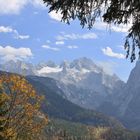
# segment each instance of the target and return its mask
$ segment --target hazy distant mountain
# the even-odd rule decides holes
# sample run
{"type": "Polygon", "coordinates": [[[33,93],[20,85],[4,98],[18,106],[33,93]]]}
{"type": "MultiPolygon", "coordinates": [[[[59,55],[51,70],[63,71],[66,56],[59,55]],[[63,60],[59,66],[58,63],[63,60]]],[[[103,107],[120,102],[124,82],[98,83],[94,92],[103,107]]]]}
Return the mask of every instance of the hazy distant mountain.
{"type": "Polygon", "coordinates": [[[127,128],[140,130],[140,62],[139,60],[136,64],[135,68],[132,70],[128,80],[124,87],[122,88],[118,94],[112,96],[110,102],[104,102],[103,105],[102,103],[98,109],[99,110],[102,112],[104,112],[106,114],[114,116],[120,119],[127,128]]]}
{"type": "Polygon", "coordinates": [[[18,60],[16,61],[10,60],[12,61],[10,61],[3,63],[0,64],[0,70],[8,72],[19,73],[17,74],[28,75],[34,75],[36,72],[35,73],[36,69],[35,69],[33,64],[18,60]]]}
{"type": "Polygon", "coordinates": [[[140,62],[139,60],[136,64],[135,68],[132,70],[128,80],[124,89],[121,93],[119,97],[120,102],[119,111],[121,115],[121,117],[125,124],[127,126],[134,129],[140,129],[140,62]]]}

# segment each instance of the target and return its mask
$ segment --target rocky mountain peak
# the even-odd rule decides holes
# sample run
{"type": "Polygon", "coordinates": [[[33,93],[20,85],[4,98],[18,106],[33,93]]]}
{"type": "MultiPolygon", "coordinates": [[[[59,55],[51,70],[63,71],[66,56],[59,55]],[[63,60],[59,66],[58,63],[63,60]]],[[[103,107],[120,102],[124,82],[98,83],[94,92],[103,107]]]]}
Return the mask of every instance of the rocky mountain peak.
{"type": "Polygon", "coordinates": [[[81,57],[83,58],[75,59],[72,63],[71,61],[70,67],[73,68],[74,68],[80,71],[80,70],[84,69],[91,70],[98,70],[102,69],[98,67],[91,59],[85,57],[81,57]]]}

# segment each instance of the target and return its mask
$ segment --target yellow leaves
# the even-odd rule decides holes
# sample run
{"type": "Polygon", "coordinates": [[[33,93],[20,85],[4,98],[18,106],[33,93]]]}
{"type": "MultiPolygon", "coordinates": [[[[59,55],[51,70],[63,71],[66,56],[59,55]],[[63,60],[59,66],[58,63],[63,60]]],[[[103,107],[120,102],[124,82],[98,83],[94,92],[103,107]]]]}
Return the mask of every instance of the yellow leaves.
{"type": "Polygon", "coordinates": [[[6,120],[6,117],[0,116],[0,122],[2,122],[6,120]]]}
{"type": "Polygon", "coordinates": [[[41,101],[45,98],[42,96],[38,96],[32,86],[28,82],[25,78],[18,75],[10,74],[4,74],[0,75],[0,110],[3,109],[3,105],[6,105],[8,108],[7,112],[3,114],[3,118],[0,118],[0,126],[3,121],[7,124],[3,131],[3,133],[7,135],[7,137],[13,137],[13,138],[18,135],[20,138],[22,140],[22,138],[23,134],[27,135],[27,133],[34,136],[38,133],[38,135],[48,122],[48,118],[44,115],[40,115],[40,111],[39,110],[41,105],[41,101]],[[5,119],[6,117],[6,121],[5,119]]]}
{"type": "Polygon", "coordinates": [[[36,95],[35,90],[33,90],[29,93],[30,97],[32,97],[32,98],[36,97],[36,95]]]}
{"type": "Polygon", "coordinates": [[[6,123],[1,123],[7,121],[6,118],[2,117],[0,117],[0,131],[1,129],[0,134],[0,138],[4,139],[5,140],[9,140],[9,139],[14,140],[14,138],[15,138],[17,134],[15,130],[13,129],[15,128],[7,128],[6,123]],[[12,138],[13,139],[11,139],[11,138],[12,138]]]}
{"type": "Polygon", "coordinates": [[[32,117],[34,116],[35,109],[34,106],[30,105],[32,104],[27,103],[24,107],[25,111],[25,115],[29,117],[27,118],[32,117]]]}
{"type": "Polygon", "coordinates": [[[9,97],[6,93],[5,93],[0,93],[0,104],[1,104],[10,98],[9,97]]]}
{"type": "Polygon", "coordinates": [[[4,132],[8,139],[8,137],[13,137],[15,135],[15,131],[11,128],[9,128],[4,131],[6,132],[4,132]]]}
{"type": "Polygon", "coordinates": [[[96,128],[91,128],[89,129],[92,136],[93,138],[94,136],[94,140],[107,140],[105,138],[107,134],[110,134],[111,128],[107,127],[94,127],[96,128]]]}

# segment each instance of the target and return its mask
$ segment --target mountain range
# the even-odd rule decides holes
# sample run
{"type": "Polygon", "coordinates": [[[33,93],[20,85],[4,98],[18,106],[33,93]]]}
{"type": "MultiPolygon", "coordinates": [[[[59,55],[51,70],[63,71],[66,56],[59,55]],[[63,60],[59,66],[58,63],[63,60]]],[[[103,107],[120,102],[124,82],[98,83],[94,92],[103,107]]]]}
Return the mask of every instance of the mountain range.
{"type": "Polygon", "coordinates": [[[58,87],[57,88],[56,82],[54,79],[45,77],[31,76],[27,76],[26,79],[33,85],[36,90],[38,94],[46,96],[45,97],[45,99],[42,105],[42,108],[43,112],[48,114],[49,116],[49,118],[57,118],[69,121],[81,123],[89,125],[98,126],[103,126],[118,127],[122,127],[121,123],[112,117],[109,117],[105,115],[94,110],[85,109],[79,106],[72,103],[58,94],[64,94],[62,90],[58,87]]]}
{"type": "MultiPolygon", "coordinates": [[[[108,127],[112,128],[123,129],[124,128],[122,124],[116,119],[112,117],[110,117],[94,110],[91,110],[83,108],[73,103],[62,97],[62,96],[58,94],[61,93],[63,94],[63,91],[57,87],[56,82],[54,79],[46,77],[30,76],[25,76],[26,80],[33,86],[36,91],[37,94],[42,96],[43,94],[44,98],[40,108],[42,113],[47,114],[47,115],[49,118],[50,119],[56,120],[57,119],[63,120],[77,124],[78,123],[96,127],[108,127]]],[[[0,72],[0,76],[4,74],[9,75],[13,74],[1,71],[0,72]]]]}
{"type": "Polygon", "coordinates": [[[60,65],[56,65],[53,61],[49,61],[45,63],[40,63],[36,65],[35,65],[21,61],[15,61],[17,62],[12,61],[4,63],[0,65],[0,70],[26,75],[32,75],[45,77],[49,77],[55,79],[57,82],[57,86],[62,89],[63,93],[64,93],[62,96],[74,103],[83,107],[90,109],[95,109],[100,106],[103,102],[108,101],[112,95],[118,93],[120,89],[124,86],[124,82],[119,79],[114,73],[114,75],[110,75],[105,72],[102,67],[101,67],[97,65],[90,59],[84,57],[75,60],[71,62],[63,61],[60,65]]]}
{"type": "Polygon", "coordinates": [[[80,58],[75,60],[71,62],[65,61],[58,65],[51,61],[44,63],[40,63],[36,65],[31,64],[20,61],[15,62],[11,61],[0,65],[0,70],[22,74],[26,75],[28,77],[32,77],[35,81],[39,83],[48,85],[53,88],[53,92],[56,92],[54,85],[58,89],[57,95],[63,97],[63,99],[71,101],[71,102],[87,109],[97,110],[105,114],[113,116],[120,120],[127,128],[139,130],[140,128],[140,111],[139,106],[140,98],[139,94],[140,88],[140,78],[139,74],[140,68],[140,61],[138,61],[135,67],[132,71],[126,84],[114,74],[112,75],[105,72],[102,67],[99,66],[89,59],[84,57],[85,58],[80,58]],[[50,81],[53,79],[53,82],[50,81]],[[61,90],[61,92],[58,91],[61,90]]]}

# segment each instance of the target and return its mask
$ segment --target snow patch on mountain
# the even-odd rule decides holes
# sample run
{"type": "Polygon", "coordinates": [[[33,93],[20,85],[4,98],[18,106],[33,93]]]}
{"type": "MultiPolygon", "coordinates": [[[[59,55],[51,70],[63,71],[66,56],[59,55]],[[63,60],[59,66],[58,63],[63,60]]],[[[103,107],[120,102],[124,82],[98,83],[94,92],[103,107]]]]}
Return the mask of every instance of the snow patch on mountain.
{"type": "Polygon", "coordinates": [[[51,67],[45,66],[47,67],[44,67],[37,71],[38,74],[41,75],[49,73],[55,73],[63,71],[62,70],[62,67],[61,69],[58,65],[58,67],[53,67],[55,68],[51,67]]]}

